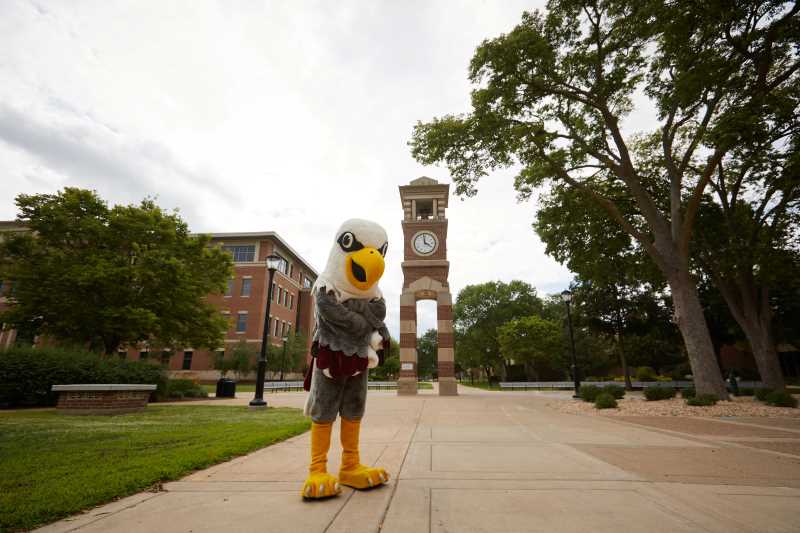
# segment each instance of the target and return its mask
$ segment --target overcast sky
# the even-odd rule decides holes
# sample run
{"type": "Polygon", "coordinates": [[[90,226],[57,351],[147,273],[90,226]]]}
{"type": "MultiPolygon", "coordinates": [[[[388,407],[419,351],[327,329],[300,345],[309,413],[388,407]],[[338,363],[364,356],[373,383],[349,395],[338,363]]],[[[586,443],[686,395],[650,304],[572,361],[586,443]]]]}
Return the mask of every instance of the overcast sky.
{"type": "MultiPolygon", "coordinates": [[[[18,193],[52,193],[68,185],[92,188],[111,203],[134,203],[153,195],[163,208],[178,208],[194,232],[276,231],[318,270],[323,267],[337,227],[348,217],[369,218],[383,224],[390,236],[387,271],[381,283],[389,307],[388,326],[397,336],[402,252],[402,211],[397,187],[425,174],[441,182],[450,182],[446,168],[420,166],[411,157],[407,144],[416,121],[469,110],[468,63],[479,41],[513,29],[524,9],[534,9],[540,2],[496,1],[224,1],[40,1],[4,0],[0,2],[0,174],[3,180],[0,219],[9,220],[17,216],[13,200],[18,193]]],[[[450,198],[448,250],[453,297],[466,285],[496,280],[522,279],[536,286],[541,295],[565,289],[572,275],[548,256],[532,229],[535,203],[517,203],[510,170],[485,178],[475,199],[450,198]]],[[[419,303],[419,332],[435,325],[435,303],[419,303]]]]}

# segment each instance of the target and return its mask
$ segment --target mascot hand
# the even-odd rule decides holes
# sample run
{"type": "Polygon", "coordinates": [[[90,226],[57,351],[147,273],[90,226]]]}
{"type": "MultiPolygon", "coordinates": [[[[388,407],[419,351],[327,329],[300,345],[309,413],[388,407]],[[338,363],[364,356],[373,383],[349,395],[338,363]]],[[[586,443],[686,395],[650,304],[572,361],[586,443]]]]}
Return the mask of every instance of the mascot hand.
{"type": "Polygon", "coordinates": [[[332,497],[342,492],[336,477],[325,472],[317,472],[309,475],[305,482],[302,493],[305,498],[314,499],[332,497]]]}
{"type": "Polygon", "coordinates": [[[370,345],[373,350],[377,352],[382,348],[383,338],[376,329],[372,334],[370,340],[370,345]]]}
{"type": "Polygon", "coordinates": [[[375,351],[372,347],[368,347],[368,354],[367,352],[368,360],[368,368],[376,368],[379,363],[379,357],[375,351]]]}

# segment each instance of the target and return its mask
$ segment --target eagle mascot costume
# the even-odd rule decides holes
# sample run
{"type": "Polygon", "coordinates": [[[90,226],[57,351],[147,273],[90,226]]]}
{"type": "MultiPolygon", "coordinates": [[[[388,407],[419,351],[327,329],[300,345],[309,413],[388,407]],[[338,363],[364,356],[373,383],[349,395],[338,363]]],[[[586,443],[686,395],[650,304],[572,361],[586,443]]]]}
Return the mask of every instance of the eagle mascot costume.
{"type": "Polygon", "coordinates": [[[341,493],[340,484],[357,489],[366,489],[386,483],[390,475],[382,468],[371,468],[360,463],[359,446],[360,423],[364,413],[368,383],[368,368],[378,366],[389,343],[389,335],[385,325],[386,305],[377,284],[384,271],[384,258],[388,245],[386,231],[376,223],[360,219],[352,219],[343,223],[337,233],[325,268],[313,286],[316,324],[312,346],[312,363],[306,376],[305,389],[309,391],[304,413],[312,418],[311,441],[311,459],[308,476],[302,490],[302,496],[308,499],[327,498],[341,493]],[[341,419],[342,458],[338,478],[327,472],[327,460],[333,424],[338,414],[341,419]]]}

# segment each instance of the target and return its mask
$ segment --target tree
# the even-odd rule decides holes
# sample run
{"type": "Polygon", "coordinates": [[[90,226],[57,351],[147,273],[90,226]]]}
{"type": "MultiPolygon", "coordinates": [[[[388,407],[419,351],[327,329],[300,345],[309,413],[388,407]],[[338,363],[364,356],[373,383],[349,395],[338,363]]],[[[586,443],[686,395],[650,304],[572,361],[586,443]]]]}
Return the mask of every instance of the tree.
{"type": "Polygon", "coordinates": [[[464,368],[477,368],[473,365],[479,362],[488,377],[500,372],[502,378],[505,374],[505,362],[501,354],[497,337],[497,328],[510,320],[541,313],[542,303],[535,290],[530,284],[515,279],[509,283],[499,282],[489,282],[477,285],[469,285],[459,292],[453,309],[454,327],[458,343],[456,354],[457,362],[464,368]]]}
{"type": "Polygon", "coordinates": [[[218,311],[204,300],[209,293],[222,292],[233,267],[229,256],[220,250],[209,246],[209,236],[191,236],[187,226],[176,213],[168,214],[147,198],[138,205],[108,207],[94,191],[66,188],[56,194],[20,195],[15,199],[20,212],[17,220],[32,231],[10,235],[0,244],[0,277],[15,280],[13,303],[2,315],[2,321],[22,329],[33,329],[63,342],[76,343],[109,353],[115,353],[119,346],[146,341],[162,346],[189,346],[215,348],[221,344],[228,324],[218,311]]]}
{"type": "Polygon", "coordinates": [[[524,364],[527,380],[539,381],[540,368],[563,368],[563,338],[560,326],[557,322],[541,318],[540,316],[534,315],[511,320],[498,328],[498,340],[503,357],[524,364]]]}
{"type": "Polygon", "coordinates": [[[437,360],[437,331],[434,329],[428,329],[422,336],[417,339],[417,345],[418,375],[421,377],[433,377],[437,370],[436,366],[437,360]]]}
{"type": "Polygon", "coordinates": [[[306,337],[297,332],[286,337],[284,342],[280,346],[270,345],[267,357],[267,368],[271,371],[280,373],[279,380],[283,381],[284,372],[297,371],[303,367],[308,351],[308,346],[306,337]]]}
{"type": "Polygon", "coordinates": [[[242,338],[234,347],[231,351],[231,355],[227,363],[228,370],[233,371],[236,376],[240,380],[251,372],[256,369],[256,363],[257,351],[254,345],[247,342],[242,338]]]}
{"type": "Polygon", "coordinates": [[[506,35],[481,43],[471,61],[469,75],[476,88],[472,92],[472,113],[461,116],[449,116],[416,125],[411,143],[413,157],[425,164],[446,162],[460,194],[474,194],[477,180],[499,166],[520,165],[515,185],[524,198],[545,182],[565,183],[595,201],[647,253],[666,279],[671,292],[677,322],[686,346],[698,392],[727,397],[690,267],[690,247],[696,219],[706,187],[725,157],[750,142],[746,133],[752,121],[761,118],[764,102],[779,93],[788,94],[797,86],[799,63],[796,54],[798,5],[791,2],[687,3],[551,0],[546,15],[524,12],[521,23],[506,35]],[[623,126],[638,94],[644,94],[657,110],[658,127],[647,134],[628,134],[623,126]],[[608,186],[619,187],[635,215],[627,217],[616,200],[605,195],[608,186]]]}
{"type": "Polygon", "coordinates": [[[398,342],[390,338],[390,347],[388,352],[384,356],[384,361],[382,365],[369,370],[369,375],[371,379],[384,381],[385,380],[396,380],[400,370],[399,347],[398,342]]]}

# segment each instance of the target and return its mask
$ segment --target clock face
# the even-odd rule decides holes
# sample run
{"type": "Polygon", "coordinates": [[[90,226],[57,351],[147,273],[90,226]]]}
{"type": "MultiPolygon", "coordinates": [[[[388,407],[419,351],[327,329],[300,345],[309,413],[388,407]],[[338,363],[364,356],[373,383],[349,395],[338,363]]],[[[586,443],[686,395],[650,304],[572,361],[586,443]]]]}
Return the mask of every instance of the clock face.
{"type": "Polygon", "coordinates": [[[420,255],[428,255],[434,252],[438,244],[436,236],[432,233],[427,231],[423,231],[415,235],[412,243],[415,251],[420,255]]]}

